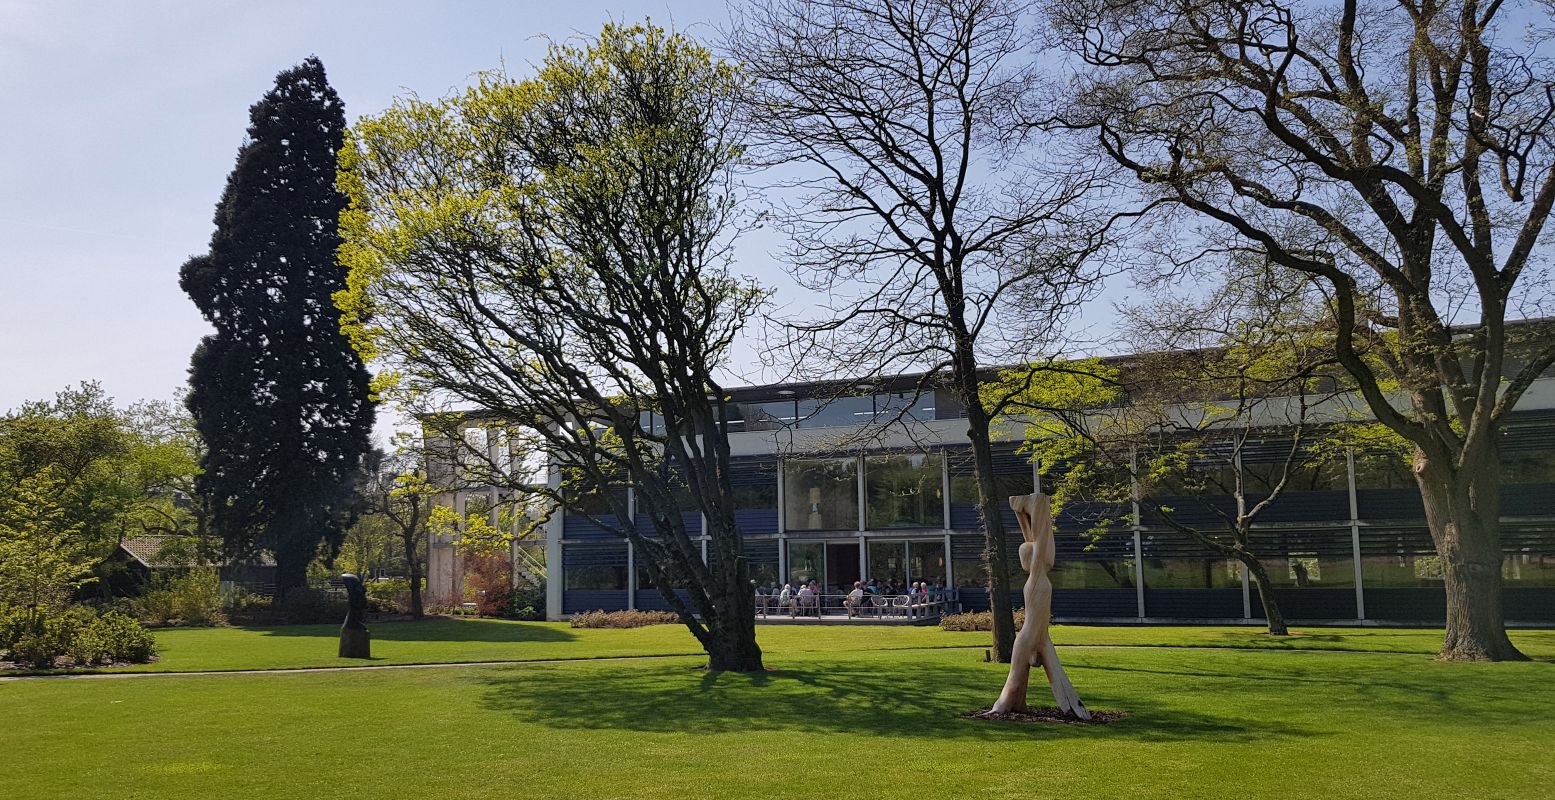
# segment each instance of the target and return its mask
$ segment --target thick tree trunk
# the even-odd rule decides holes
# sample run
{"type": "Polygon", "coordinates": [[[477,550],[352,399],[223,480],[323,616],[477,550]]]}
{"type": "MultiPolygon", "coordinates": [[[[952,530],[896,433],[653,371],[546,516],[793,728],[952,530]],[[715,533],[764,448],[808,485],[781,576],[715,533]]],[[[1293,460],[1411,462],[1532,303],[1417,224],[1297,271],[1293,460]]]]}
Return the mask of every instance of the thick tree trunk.
{"type": "Polygon", "coordinates": [[[967,400],[968,432],[973,458],[974,474],[978,489],[980,514],[984,525],[984,543],[983,560],[988,570],[987,587],[992,618],[992,658],[999,663],[1010,663],[1016,637],[1010,593],[1009,568],[1002,509],[1008,505],[1008,498],[997,496],[994,482],[992,449],[988,419],[976,396],[967,400]]]}
{"type": "Polygon", "coordinates": [[[422,579],[419,558],[415,551],[415,541],[407,540],[406,545],[410,600],[410,614],[415,619],[422,619],[424,615],[424,610],[421,587],[422,579]]]}
{"type": "Polygon", "coordinates": [[[1259,595],[1267,622],[1268,632],[1272,635],[1285,636],[1289,633],[1287,625],[1273,593],[1273,589],[1267,570],[1258,558],[1244,554],[1238,558],[1249,571],[1250,578],[1259,595]]]}
{"type": "Polygon", "coordinates": [[[1446,636],[1439,657],[1444,660],[1463,661],[1528,660],[1511,642],[1505,631],[1502,598],[1502,571],[1503,555],[1500,544],[1498,483],[1493,448],[1489,458],[1476,460],[1481,465],[1457,472],[1417,451],[1414,469],[1423,499],[1427,521],[1442,565],[1447,607],[1446,636]]]}
{"type": "Polygon", "coordinates": [[[284,599],[291,590],[305,587],[307,582],[308,559],[294,558],[282,552],[275,553],[276,561],[276,600],[284,599]]]}

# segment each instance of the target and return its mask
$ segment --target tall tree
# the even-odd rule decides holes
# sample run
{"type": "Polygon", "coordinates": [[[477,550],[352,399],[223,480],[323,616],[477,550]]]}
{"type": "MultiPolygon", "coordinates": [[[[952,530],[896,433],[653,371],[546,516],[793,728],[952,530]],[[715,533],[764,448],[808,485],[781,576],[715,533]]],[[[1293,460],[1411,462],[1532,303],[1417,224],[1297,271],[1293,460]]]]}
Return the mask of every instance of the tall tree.
{"type": "Polygon", "coordinates": [[[554,46],[532,80],[485,75],[474,88],[438,103],[402,99],[384,115],[359,122],[342,157],[342,179],[352,197],[342,258],[351,268],[351,290],[338,297],[358,346],[385,363],[384,390],[422,405],[452,402],[479,410],[476,416],[423,416],[434,437],[462,447],[458,463],[472,480],[589,515],[630,542],[660,593],[706,650],[713,670],[761,670],[747,560],[735,521],[724,393],[716,374],[735,337],[766,296],[729,268],[728,246],[738,227],[733,201],[742,147],[732,108],[740,84],[737,71],[688,38],[650,25],[608,26],[586,47],[554,46]],[[532,454],[554,466],[549,480],[537,481],[507,454],[532,454]],[[707,556],[685,521],[683,497],[706,519],[707,556]],[[625,488],[650,526],[637,526],[625,488]]]}
{"type": "Polygon", "coordinates": [[[944,388],[964,405],[983,526],[995,656],[1007,662],[1015,638],[1003,511],[1008,506],[995,481],[990,422],[1001,410],[980,388],[988,366],[1040,362],[1062,349],[1075,305],[1094,283],[1083,267],[1100,242],[1085,200],[1092,183],[1083,175],[1064,175],[1045,159],[1044,147],[1022,135],[1012,112],[1026,100],[1036,80],[1024,3],[1011,0],[781,0],[742,6],[726,47],[740,56],[755,85],[748,104],[759,152],[790,178],[773,189],[777,218],[795,242],[788,256],[800,282],[834,300],[820,317],[796,321],[793,361],[868,382],[891,372],[922,370],[921,391],[944,388]]]}
{"type": "Polygon", "coordinates": [[[217,209],[209,253],[189,259],[180,272],[180,283],[216,331],[204,338],[192,357],[188,406],[207,445],[198,486],[212,508],[212,525],[233,557],[268,550],[277,562],[277,590],[282,593],[305,583],[307,566],[323,546],[334,552],[350,520],[354,481],[369,443],[374,416],[366,370],[339,327],[339,313],[329,298],[345,287],[345,271],[337,266],[338,220],[347,202],[335,186],[336,162],[346,128],[343,106],[316,57],[276,76],[275,87],[250,109],[250,127],[217,209]]]}
{"type": "MultiPolygon", "coordinates": [[[[438,495],[454,487],[442,487],[429,482],[423,462],[426,450],[419,438],[411,438],[401,443],[395,452],[370,458],[370,473],[360,491],[365,514],[379,519],[387,535],[396,539],[402,551],[409,585],[410,614],[419,620],[424,614],[422,592],[425,567],[425,550],[433,506],[438,495]]],[[[357,524],[367,522],[366,517],[357,524]]]]}
{"type": "Polygon", "coordinates": [[[1317,280],[1331,298],[1336,354],[1376,418],[1410,443],[1428,525],[1442,563],[1448,602],[1443,659],[1520,659],[1503,627],[1497,448],[1500,427],[1529,386],[1555,362],[1555,339],[1539,326],[1509,327],[1508,320],[1537,313],[1548,303],[1547,272],[1539,247],[1555,197],[1555,77],[1544,41],[1522,41],[1514,4],[1473,0],[1309,3],[1262,0],[1052,0],[1048,7],[1059,41],[1087,65],[1058,120],[1045,108],[1036,118],[1085,131],[1106,163],[1115,165],[1166,212],[1187,213],[1204,224],[1171,226],[1181,264],[1202,254],[1241,250],[1317,280]]]}

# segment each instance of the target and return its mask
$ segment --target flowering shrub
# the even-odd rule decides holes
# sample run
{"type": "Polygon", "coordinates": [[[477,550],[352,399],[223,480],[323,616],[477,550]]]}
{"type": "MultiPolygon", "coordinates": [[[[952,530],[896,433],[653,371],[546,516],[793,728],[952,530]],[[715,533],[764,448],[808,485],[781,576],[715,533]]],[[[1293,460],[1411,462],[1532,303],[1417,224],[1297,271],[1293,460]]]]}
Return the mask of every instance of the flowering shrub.
{"type": "Polygon", "coordinates": [[[665,611],[619,611],[607,612],[598,610],[574,614],[570,620],[570,626],[574,628],[634,628],[662,624],[676,624],[681,621],[676,613],[665,611]]]}

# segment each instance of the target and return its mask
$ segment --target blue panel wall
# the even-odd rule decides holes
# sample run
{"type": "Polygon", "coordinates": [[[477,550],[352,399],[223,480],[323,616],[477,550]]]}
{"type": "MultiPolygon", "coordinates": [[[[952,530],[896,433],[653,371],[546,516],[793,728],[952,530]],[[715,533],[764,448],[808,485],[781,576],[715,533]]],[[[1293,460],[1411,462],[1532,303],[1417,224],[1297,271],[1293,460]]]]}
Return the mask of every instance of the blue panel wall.
{"type": "Polygon", "coordinates": [[[613,611],[627,609],[628,592],[624,590],[571,590],[563,592],[563,614],[572,614],[596,610],[613,611]]]}

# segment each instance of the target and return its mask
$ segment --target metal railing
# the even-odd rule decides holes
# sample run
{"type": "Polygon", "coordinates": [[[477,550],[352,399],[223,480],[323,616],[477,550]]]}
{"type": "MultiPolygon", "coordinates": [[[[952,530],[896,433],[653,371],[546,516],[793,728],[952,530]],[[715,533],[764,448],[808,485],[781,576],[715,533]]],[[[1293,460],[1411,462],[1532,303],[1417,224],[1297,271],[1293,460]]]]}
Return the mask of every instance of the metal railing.
{"type": "Polygon", "coordinates": [[[755,595],[757,618],[784,616],[795,619],[806,618],[820,619],[831,617],[919,620],[939,617],[949,612],[954,601],[949,592],[929,592],[925,593],[884,595],[866,593],[856,600],[845,594],[791,595],[786,601],[779,595],[755,595]]]}

